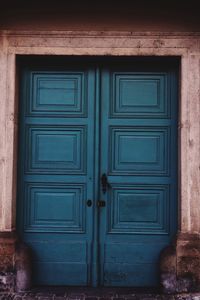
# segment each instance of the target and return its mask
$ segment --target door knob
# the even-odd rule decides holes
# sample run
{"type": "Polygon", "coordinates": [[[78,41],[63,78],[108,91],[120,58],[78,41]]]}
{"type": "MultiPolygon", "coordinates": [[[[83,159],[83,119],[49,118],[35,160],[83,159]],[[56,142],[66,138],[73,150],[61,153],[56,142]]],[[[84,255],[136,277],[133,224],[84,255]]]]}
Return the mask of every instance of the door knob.
{"type": "Polygon", "coordinates": [[[87,200],[87,202],[86,202],[88,207],[91,207],[92,205],[92,201],[91,200],[87,200]]]}

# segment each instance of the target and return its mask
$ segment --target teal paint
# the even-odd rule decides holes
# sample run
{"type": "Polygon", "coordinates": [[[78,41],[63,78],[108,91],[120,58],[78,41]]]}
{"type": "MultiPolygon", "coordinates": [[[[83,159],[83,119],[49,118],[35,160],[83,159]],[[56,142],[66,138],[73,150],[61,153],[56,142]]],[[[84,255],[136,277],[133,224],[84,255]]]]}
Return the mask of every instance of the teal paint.
{"type": "Polygon", "coordinates": [[[31,248],[33,253],[34,283],[42,285],[143,286],[154,286],[158,284],[158,262],[160,251],[169,244],[177,229],[177,72],[173,63],[161,61],[139,60],[99,60],[99,65],[91,61],[75,60],[70,63],[64,60],[62,64],[26,64],[22,68],[20,114],[18,205],[18,231],[21,237],[31,248]],[[102,174],[106,174],[108,182],[106,192],[102,192],[101,179],[102,174]],[[98,200],[105,201],[105,207],[98,207],[98,200]],[[90,199],[93,205],[87,205],[90,199]]]}

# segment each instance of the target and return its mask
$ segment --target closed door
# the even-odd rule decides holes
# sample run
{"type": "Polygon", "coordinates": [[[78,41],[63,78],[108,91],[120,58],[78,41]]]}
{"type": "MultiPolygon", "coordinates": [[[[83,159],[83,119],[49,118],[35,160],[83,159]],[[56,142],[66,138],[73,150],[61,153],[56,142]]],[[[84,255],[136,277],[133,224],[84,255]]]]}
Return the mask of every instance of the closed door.
{"type": "Polygon", "coordinates": [[[71,59],[58,63],[25,63],[22,68],[20,114],[18,193],[18,231],[21,237],[31,247],[33,258],[34,283],[42,285],[80,285],[131,286],[154,286],[158,284],[158,263],[161,250],[168,245],[176,232],[177,222],[177,79],[175,63],[171,61],[129,60],[100,60],[97,68],[97,62],[71,59]]]}

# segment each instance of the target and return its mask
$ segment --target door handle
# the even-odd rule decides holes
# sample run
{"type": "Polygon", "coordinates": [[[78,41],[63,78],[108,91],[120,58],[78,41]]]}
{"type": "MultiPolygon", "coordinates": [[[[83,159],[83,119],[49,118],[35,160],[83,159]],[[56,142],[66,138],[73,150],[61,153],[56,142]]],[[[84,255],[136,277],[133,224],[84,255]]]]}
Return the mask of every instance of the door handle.
{"type": "Polygon", "coordinates": [[[104,174],[102,174],[101,179],[102,192],[105,194],[110,185],[107,178],[107,176],[104,172],[104,174]]]}

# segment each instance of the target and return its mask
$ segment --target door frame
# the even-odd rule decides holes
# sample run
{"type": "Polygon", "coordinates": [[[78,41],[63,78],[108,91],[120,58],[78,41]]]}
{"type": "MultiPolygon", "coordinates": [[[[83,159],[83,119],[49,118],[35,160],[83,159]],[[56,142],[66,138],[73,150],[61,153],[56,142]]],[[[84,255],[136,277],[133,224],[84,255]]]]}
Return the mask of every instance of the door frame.
{"type": "Polygon", "coordinates": [[[200,180],[200,172],[196,162],[200,160],[199,148],[200,144],[200,121],[199,123],[200,110],[198,94],[199,87],[200,67],[199,69],[200,54],[197,50],[196,46],[200,41],[200,33],[194,34],[183,32],[176,33],[156,32],[148,32],[144,33],[134,32],[115,32],[111,31],[103,32],[93,32],[47,31],[43,32],[35,31],[0,31],[0,45],[1,49],[0,62],[0,71],[2,75],[0,82],[2,106],[0,112],[1,137],[3,142],[0,151],[1,165],[2,163],[0,184],[2,196],[0,202],[1,211],[0,220],[0,231],[11,231],[15,230],[16,224],[16,198],[17,176],[18,106],[18,56],[29,55],[87,55],[94,56],[99,55],[122,56],[172,56],[179,57],[180,61],[180,67],[179,120],[178,141],[179,147],[178,151],[179,155],[178,178],[179,184],[178,188],[179,192],[178,200],[179,206],[178,228],[180,232],[188,232],[195,233],[200,231],[200,204],[200,200],[198,196],[200,193],[200,186],[194,183],[200,180]]]}

